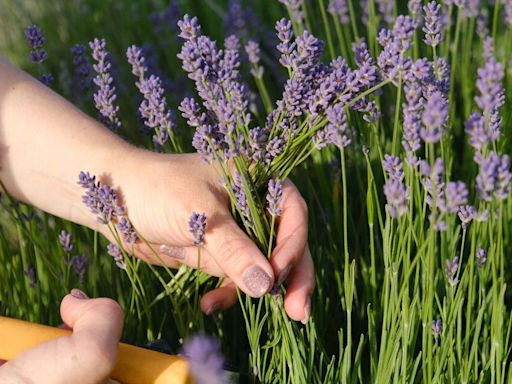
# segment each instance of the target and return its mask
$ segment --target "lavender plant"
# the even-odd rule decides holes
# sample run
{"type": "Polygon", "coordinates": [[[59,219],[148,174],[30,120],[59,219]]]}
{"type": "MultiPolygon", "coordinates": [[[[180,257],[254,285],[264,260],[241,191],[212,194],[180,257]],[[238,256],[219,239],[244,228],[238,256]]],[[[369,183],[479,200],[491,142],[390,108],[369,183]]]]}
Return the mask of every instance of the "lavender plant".
{"type": "MultiPolygon", "coordinates": [[[[0,311],[35,319],[54,319],[37,297],[55,297],[48,282],[52,276],[63,285],[82,279],[84,285],[117,297],[130,314],[127,326],[141,343],[161,331],[176,344],[187,335],[204,329],[217,335],[227,357],[236,361],[254,382],[429,383],[459,382],[508,383],[512,378],[510,351],[512,330],[510,295],[511,264],[507,252],[512,249],[510,141],[512,114],[505,106],[512,93],[510,2],[428,1],[293,1],[244,2],[232,0],[226,10],[226,33],[221,35],[215,13],[222,14],[220,2],[206,0],[204,7],[172,2],[167,9],[154,10],[149,26],[142,20],[133,21],[152,41],[152,54],[145,52],[139,35],[119,35],[117,28],[108,36],[108,23],[102,23],[107,40],[93,40],[97,93],[95,100],[107,124],[143,144],[129,120],[118,116],[119,111],[139,111],[143,124],[154,130],[153,142],[162,147],[170,138],[172,150],[179,153],[192,145],[205,162],[217,164],[237,221],[265,255],[271,256],[282,207],[282,185],[289,176],[298,184],[310,207],[310,247],[315,261],[317,289],[311,300],[310,321],[304,325],[289,321],[282,307],[287,285],[281,281],[262,300],[240,296],[240,309],[205,320],[192,306],[211,279],[184,267],[174,273],[136,263],[126,252],[140,239],[114,189],[84,172],[79,179],[85,191],[84,202],[112,232],[116,244],[101,243],[98,237],[66,223],[52,224],[52,217],[31,214],[30,208],[2,199],[8,214],[1,224],[20,241],[16,248],[3,238],[0,247],[0,279],[16,290],[16,296],[0,287],[0,311]],[[117,53],[127,52],[129,65],[122,65],[114,87],[104,41],[117,53]],[[197,18],[184,15],[175,30],[180,38],[155,42],[163,33],[163,18],[179,19],[178,12],[200,13],[197,18]],[[177,52],[192,87],[185,93],[183,84],[166,86],[178,64],[169,52],[177,52]],[[277,20],[273,39],[270,25],[249,25],[250,14],[259,20],[277,20]],[[172,118],[175,96],[171,88],[186,96],[178,106],[181,117],[172,118]],[[141,96],[135,100],[121,83],[132,84],[134,74],[141,96]],[[61,260],[41,262],[52,246],[61,260]],[[176,129],[179,124],[193,128],[193,139],[176,129]],[[16,297],[27,297],[27,305],[14,305],[16,297]],[[6,256],[10,251],[20,255],[18,262],[6,256]],[[111,288],[100,283],[116,276],[111,288]]],[[[191,212],[189,226],[200,257],[202,238],[209,236],[206,216],[191,212]]],[[[33,29],[31,43],[36,56],[55,60],[57,45],[44,45],[33,29]]],[[[74,49],[76,75],[90,76],[81,49],[74,49]]],[[[222,363],[216,358],[204,365],[218,373],[222,363]]],[[[99,32],[93,31],[75,41],[90,41],[99,32]]]]}

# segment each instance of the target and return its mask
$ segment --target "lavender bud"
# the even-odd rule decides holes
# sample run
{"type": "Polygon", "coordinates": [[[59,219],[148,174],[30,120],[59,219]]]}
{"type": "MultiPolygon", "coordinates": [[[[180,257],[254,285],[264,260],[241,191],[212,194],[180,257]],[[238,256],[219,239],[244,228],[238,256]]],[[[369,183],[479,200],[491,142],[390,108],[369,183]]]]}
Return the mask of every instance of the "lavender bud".
{"type": "Polygon", "coordinates": [[[268,193],[266,199],[268,203],[267,210],[271,216],[276,217],[280,216],[282,212],[281,206],[283,196],[282,185],[279,179],[273,180],[275,179],[270,179],[268,185],[268,193]]]}
{"type": "Polygon", "coordinates": [[[467,205],[465,206],[461,206],[459,209],[458,215],[461,222],[462,228],[465,230],[474,218],[475,220],[478,215],[478,212],[475,207],[467,205]]]}
{"type": "Polygon", "coordinates": [[[194,238],[193,244],[197,246],[202,246],[205,233],[206,225],[206,215],[203,213],[199,213],[193,212],[190,218],[188,223],[190,232],[194,238]]]}
{"type": "Polygon", "coordinates": [[[423,7],[425,14],[425,24],[423,30],[425,33],[425,43],[430,46],[435,47],[442,41],[443,37],[442,30],[441,9],[441,5],[434,1],[432,1],[423,7]]]}
{"type": "Polygon", "coordinates": [[[487,252],[486,250],[482,248],[478,248],[476,251],[476,256],[475,254],[476,262],[477,266],[480,268],[484,267],[487,261],[487,252]]]}
{"type": "Polygon", "coordinates": [[[72,235],[64,230],[62,230],[59,236],[59,241],[65,253],[66,252],[67,253],[71,252],[73,248],[72,235]]]}
{"type": "Polygon", "coordinates": [[[121,249],[118,244],[110,243],[109,243],[107,247],[107,253],[112,257],[113,257],[116,264],[120,269],[126,270],[126,264],[124,260],[124,257],[122,253],[121,249]]]}
{"type": "Polygon", "coordinates": [[[452,260],[447,259],[446,262],[446,276],[450,285],[452,286],[456,286],[459,281],[457,275],[457,273],[459,269],[459,259],[456,255],[452,260]]]}
{"type": "Polygon", "coordinates": [[[441,319],[437,319],[439,320],[434,320],[433,319],[431,329],[432,327],[432,333],[436,342],[438,338],[442,332],[443,328],[441,319]]]}
{"type": "Polygon", "coordinates": [[[88,260],[87,256],[83,255],[74,255],[71,260],[71,264],[78,278],[80,284],[83,284],[86,271],[87,270],[88,260]]]}

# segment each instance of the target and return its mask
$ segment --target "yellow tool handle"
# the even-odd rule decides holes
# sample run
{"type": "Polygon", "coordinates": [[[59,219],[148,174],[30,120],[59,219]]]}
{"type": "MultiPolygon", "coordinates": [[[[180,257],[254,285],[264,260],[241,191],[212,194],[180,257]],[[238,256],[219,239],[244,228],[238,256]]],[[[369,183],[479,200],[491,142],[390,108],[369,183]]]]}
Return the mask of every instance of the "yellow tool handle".
{"type": "MultiPolygon", "coordinates": [[[[188,374],[188,363],[178,356],[168,355],[122,343],[119,343],[117,359],[114,370],[110,377],[124,384],[146,384],[191,383],[188,374]]],[[[71,331],[61,329],[0,316],[0,359],[10,360],[20,353],[41,343],[57,338],[71,335],[71,331]]]]}

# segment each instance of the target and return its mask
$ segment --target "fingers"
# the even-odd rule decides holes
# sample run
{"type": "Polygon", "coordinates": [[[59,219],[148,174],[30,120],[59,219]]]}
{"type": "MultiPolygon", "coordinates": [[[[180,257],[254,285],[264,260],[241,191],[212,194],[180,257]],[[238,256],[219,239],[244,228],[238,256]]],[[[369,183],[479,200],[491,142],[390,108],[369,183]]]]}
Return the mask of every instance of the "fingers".
{"type": "Polygon", "coordinates": [[[92,371],[99,380],[104,380],[113,369],[117,352],[117,345],[121,336],[123,321],[123,314],[119,305],[114,301],[108,298],[88,299],[80,290],[72,290],[71,294],[66,296],[61,303],[61,316],[65,324],[74,330],[71,338],[75,348],[74,354],[81,360],[80,368],[86,370],[90,376],[92,371]]]}
{"type": "Polygon", "coordinates": [[[308,217],[307,205],[296,188],[291,181],[286,180],[283,186],[283,193],[282,214],[277,222],[278,227],[276,241],[276,246],[272,253],[271,262],[275,275],[278,276],[277,281],[279,285],[286,279],[288,274],[295,265],[298,264],[305,252],[307,243],[308,217]]]}
{"type": "Polygon", "coordinates": [[[236,303],[238,298],[237,294],[236,287],[230,279],[226,279],[222,284],[222,286],[218,288],[208,292],[201,298],[200,305],[202,311],[207,315],[212,315],[220,311],[228,308],[232,306],[236,303]]]}
{"type": "Polygon", "coordinates": [[[138,258],[154,265],[165,265],[171,268],[178,268],[183,264],[187,265],[193,268],[198,269],[213,276],[222,277],[224,273],[220,267],[206,250],[202,248],[198,250],[197,246],[185,247],[181,247],[177,246],[152,244],[148,245],[143,243],[137,243],[135,251],[138,258]]]}
{"type": "Polygon", "coordinates": [[[205,245],[204,247],[228,277],[247,294],[253,297],[261,297],[271,289],[274,281],[274,274],[270,263],[260,251],[254,242],[247,237],[234,221],[232,218],[227,218],[222,222],[210,222],[209,229],[205,237],[205,245]]]}
{"type": "Polygon", "coordinates": [[[305,253],[300,261],[291,272],[288,281],[284,303],[285,309],[290,318],[305,323],[309,320],[311,308],[310,296],[314,290],[315,284],[314,270],[312,258],[308,247],[306,247],[305,253]]]}
{"type": "Polygon", "coordinates": [[[123,314],[119,306],[114,300],[104,298],[96,299],[89,299],[81,291],[73,290],[71,295],[66,295],[61,304],[61,315],[65,324],[74,330],[70,337],[62,337],[39,345],[26,351],[4,365],[0,371],[0,382],[36,382],[40,384],[51,384],[78,383],[89,384],[104,382],[114,367],[118,342],[121,334],[123,314]]]}

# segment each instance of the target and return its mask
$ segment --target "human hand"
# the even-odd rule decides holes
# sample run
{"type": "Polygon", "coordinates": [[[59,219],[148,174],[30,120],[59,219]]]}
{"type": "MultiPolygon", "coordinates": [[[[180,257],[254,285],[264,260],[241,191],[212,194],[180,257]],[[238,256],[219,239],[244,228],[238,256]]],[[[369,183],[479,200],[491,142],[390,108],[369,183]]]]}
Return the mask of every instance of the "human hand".
{"type": "Polygon", "coordinates": [[[161,264],[153,251],[158,252],[159,256],[168,266],[177,267],[182,263],[197,268],[198,253],[188,226],[188,220],[193,212],[204,212],[208,218],[204,244],[201,248],[200,269],[208,274],[225,278],[223,286],[204,295],[200,304],[203,311],[209,314],[233,305],[237,299],[235,285],[250,296],[259,297],[268,292],[275,282],[280,283],[287,281],[287,290],[284,302],[286,311],[292,319],[306,322],[309,318],[310,306],[309,297],[314,288],[314,276],[312,259],[307,244],[307,206],[294,185],[288,179],[283,186],[282,216],[278,220],[277,242],[270,261],[263,255],[254,243],[239,227],[231,215],[229,197],[219,181],[220,177],[213,166],[206,164],[195,154],[165,155],[142,151],[134,151],[127,159],[117,173],[119,180],[113,180],[114,185],[120,185],[130,219],[136,229],[150,244],[151,248],[139,241],[134,246],[134,255],[151,263],[161,264]]]}
{"type": "Polygon", "coordinates": [[[72,383],[83,384],[104,382],[112,371],[116,360],[117,345],[121,335],[123,320],[122,310],[116,302],[106,298],[90,299],[81,291],[74,289],[70,294],[64,297],[61,304],[61,316],[65,325],[74,331],[70,337],[62,337],[39,345],[24,352],[0,367],[0,383],[14,383],[65,384],[72,383]]]}

